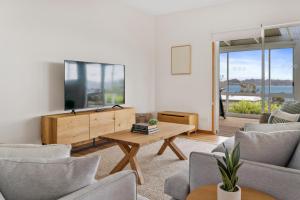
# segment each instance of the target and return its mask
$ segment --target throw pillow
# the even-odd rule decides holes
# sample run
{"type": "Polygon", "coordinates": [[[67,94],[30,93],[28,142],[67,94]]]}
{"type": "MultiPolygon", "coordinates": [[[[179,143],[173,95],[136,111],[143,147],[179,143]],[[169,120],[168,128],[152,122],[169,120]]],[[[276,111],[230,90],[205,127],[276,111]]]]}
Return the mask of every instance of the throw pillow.
{"type": "Polygon", "coordinates": [[[290,168],[296,169],[300,170],[300,143],[298,143],[298,145],[289,163],[287,167],[290,168]]]}
{"type": "Polygon", "coordinates": [[[268,123],[271,124],[281,123],[296,122],[299,120],[300,116],[300,114],[292,114],[279,110],[275,110],[270,116],[268,123]]]}
{"type": "Polygon", "coordinates": [[[63,158],[70,157],[71,145],[58,144],[56,145],[47,145],[27,144],[0,144],[0,158],[43,158],[48,159],[63,158]]]}
{"type": "Polygon", "coordinates": [[[291,123],[287,123],[271,124],[246,124],[244,128],[244,131],[248,132],[249,131],[263,132],[265,133],[278,131],[289,130],[300,130],[300,123],[296,122],[289,122],[291,123]]]}
{"type": "Polygon", "coordinates": [[[50,160],[42,159],[20,159],[16,158],[12,159],[0,159],[0,191],[6,199],[39,200],[52,200],[57,199],[93,183],[98,166],[100,157],[98,156],[88,156],[90,157],[66,158],[50,160]]]}
{"type": "Polygon", "coordinates": [[[281,109],[282,111],[292,114],[300,114],[300,102],[294,101],[289,101],[285,103],[284,103],[281,109]]]}
{"type": "Polygon", "coordinates": [[[259,162],[266,163],[279,166],[286,166],[294,151],[298,143],[300,136],[300,130],[298,131],[281,131],[269,133],[251,132],[242,132],[240,131],[236,133],[235,138],[235,144],[240,143],[240,154],[242,159],[259,162]]]}

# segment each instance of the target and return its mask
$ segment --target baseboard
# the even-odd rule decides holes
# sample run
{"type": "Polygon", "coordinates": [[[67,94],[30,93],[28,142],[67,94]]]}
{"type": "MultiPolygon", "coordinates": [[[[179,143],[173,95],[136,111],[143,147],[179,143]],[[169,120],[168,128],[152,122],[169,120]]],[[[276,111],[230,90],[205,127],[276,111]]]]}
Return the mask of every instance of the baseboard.
{"type": "Polygon", "coordinates": [[[209,130],[204,130],[198,129],[197,133],[198,132],[207,134],[211,134],[215,135],[215,133],[213,131],[209,130]]]}

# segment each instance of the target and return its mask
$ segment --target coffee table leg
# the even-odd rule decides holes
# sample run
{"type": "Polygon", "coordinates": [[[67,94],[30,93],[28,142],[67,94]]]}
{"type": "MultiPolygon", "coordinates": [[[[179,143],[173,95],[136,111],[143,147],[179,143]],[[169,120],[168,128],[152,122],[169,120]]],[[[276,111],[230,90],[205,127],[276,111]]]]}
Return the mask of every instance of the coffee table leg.
{"type": "Polygon", "coordinates": [[[163,144],[157,154],[158,155],[162,155],[167,147],[169,146],[171,149],[177,156],[180,160],[187,160],[187,158],[184,154],[178,147],[174,142],[174,141],[176,137],[170,137],[172,138],[165,139],[164,143],[163,144]]]}
{"type": "Polygon", "coordinates": [[[118,143],[120,144],[118,144],[120,148],[125,154],[125,155],[122,159],[110,173],[111,174],[118,172],[124,169],[129,162],[131,167],[131,168],[136,171],[139,185],[144,183],[144,178],[142,174],[142,172],[137,160],[136,155],[139,149],[139,145],[135,145],[131,147],[129,145],[118,143]]]}

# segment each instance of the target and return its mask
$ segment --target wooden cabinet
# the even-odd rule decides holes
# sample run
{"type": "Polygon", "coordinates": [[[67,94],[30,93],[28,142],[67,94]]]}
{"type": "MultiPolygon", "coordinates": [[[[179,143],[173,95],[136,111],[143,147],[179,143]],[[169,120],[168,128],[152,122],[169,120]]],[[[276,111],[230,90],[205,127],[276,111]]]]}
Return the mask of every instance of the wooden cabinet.
{"type": "MultiPolygon", "coordinates": [[[[198,114],[196,113],[179,112],[171,111],[165,111],[163,112],[158,112],[158,120],[164,122],[176,123],[183,124],[187,124],[194,125],[195,127],[195,129],[191,131],[197,131],[198,129],[198,114]]],[[[190,133],[189,131],[188,134],[190,133]]]]}
{"type": "Polygon", "coordinates": [[[70,116],[61,118],[57,118],[56,123],[57,123],[56,127],[57,126],[56,130],[58,134],[57,135],[57,143],[60,144],[76,143],[82,141],[90,139],[89,134],[89,116],[87,115],[78,115],[76,116],[70,116]]]}
{"type": "Polygon", "coordinates": [[[135,123],[135,112],[132,108],[132,110],[121,110],[115,111],[115,132],[131,129],[133,123],[135,123]]]}
{"type": "Polygon", "coordinates": [[[90,114],[90,137],[93,138],[110,133],[113,133],[115,129],[115,112],[100,112],[98,113],[94,113],[90,114]]]}
{"type": "Polygon", "coordinates": [[[79,143],[96,138],[102,135],[113,133],[119,131],[126,130],[130,129],[133,123],[135,123],[135,112],[134,108],[125,108],[120,110],[114,109],[108,109],[101,112],[89,111],[79,112],[75,115],[70,113],[44,116],[42,118],[42,142],[45,144],[70,144],[79,143]]]}

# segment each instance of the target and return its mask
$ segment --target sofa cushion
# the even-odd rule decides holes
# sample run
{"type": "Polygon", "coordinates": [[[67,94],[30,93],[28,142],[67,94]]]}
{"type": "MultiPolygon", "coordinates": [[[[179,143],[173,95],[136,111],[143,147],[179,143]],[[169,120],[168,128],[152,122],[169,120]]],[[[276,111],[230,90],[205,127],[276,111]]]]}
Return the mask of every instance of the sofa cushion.
{"type": "Polygon", "coordinates": [[[300,114],[291,114],[280,110],[276,110],[272,112],[268,121],[269,124],[285,123],[292,122],[298,122],[298,121],[300,118],[300,114]]]}
{"type": "Polygon", "coordinates": [[[93,183],[99,162],[99,156],[91,156],[87,157],[55,159],[50,160],[33,158],[21,159],[17,158],[9,159],[0,159],[0,190],[5,198],[6,199],[38,200],[53,200],[68,194],[93,183]]]}
{"type": "Polygon", "coordinates": [[[71,145],[58,144],[56,145],[47,145],[27,144],[0,144],[0,158],[43,158],[48,159],[65,158],[70,157],[71,145]]]}
{"type": "Polygon", "coordinates": [[[240,155],[242,159],[259,162],[266,163],[279,166],[286,166],[294,151],[298,143],[300,135],[300,131],[281,131],[269,133],[251,132],[244,132],[238,131],[235,136],[235,143],[240,143],[240,155]]]}
{"type": "Polygon", "coordinates": [[[164,189],[165,194],[167,194],[174,198],[174,199],[181,200],[185,200],[190,191],[189,188],[189,174],[188,170],[185,170],[181,172],[170,177],[165,180],[164,189]]]}
{"type": "Polygon", "coordinates": [[[287,130],[300,130],[300,123],[298,122],[290,122],[292,123],[276,124],[246,124],[244,128],[244,131],[248,132],[249,131],[263,132],[265,133],[278,131],[287,130]]]}
{"type": "Polygon", "coordinates": [[[296,150],[295,150],[291,159],[287,167],[290,168],[296,169],[300,170],[300,143],[298,143],[296,150]]]}
{"type": "Polygon", "coordinates": [[[225,144],[225,146],[230,152],[233,149],[235,141],[234,136],[227,139],[227,140],[220,144],[212,150],[213,154],[214,152],[218,152],[225,153],[225,150],[223,144],[225,144]]]}

